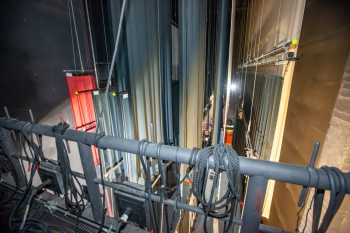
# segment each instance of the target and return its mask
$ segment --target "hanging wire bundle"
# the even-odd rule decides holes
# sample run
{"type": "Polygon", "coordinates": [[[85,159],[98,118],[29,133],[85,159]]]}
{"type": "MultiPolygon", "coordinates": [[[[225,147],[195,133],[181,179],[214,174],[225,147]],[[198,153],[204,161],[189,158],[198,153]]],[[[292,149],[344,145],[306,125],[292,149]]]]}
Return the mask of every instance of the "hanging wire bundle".
{"type": "Polygon", "coordinates": [[[78,216],[80,216],[85,209],[85,205],[83,195],[82,187],[80,182],[77,177],[73,173],[70,164],[70,162],[66,146],[63,140],[62,136],[66,129],[68,129],[69,125],[63,122],[64,123],[60,123],[53,128],[53,131],[58,134],[56,138],[57,156],[58,164],[60,168],[62,176],[63,181],[64,193],[64,198],[66,206],[70,212],[78,216]]]}
{"type": "Polygon", "coordinates": [[[145,192],[147,193],[147,197],[146,199],[147,203],[147,207],[149,210],[151,226],[155,232],[158,232],[158,227],[157,220],[154,207],[151,198],[152,192],[151,171],[151,161],[145,156],[145,152],[147,148],[148,142],[144,140],[143,140],[139,143],[138,152],[139,160],[140,160],[143,170],[145,174],[145,192]]]}
{"type": "Polygon", "coordinates": [[[196,161],[193,171],[193,193],[202,207],[205,213],[204,226],[204,231],[208,232],[206,224],[208,217],[223,219],[225,220],[224,232],[228,232],[232,225],[236,208],[239,203],[241,190],[241,180],[239,160],[237,153],[230,147],[222,144],[201,149],[197,154],[196,161]],[[226,191],[221,196],[216,198],[215,195],[219,190],[219,179],[220,175],[226,175],[228,184],[226,191]],[[208,191],[208,180],[211,172],[214,173],[211,187],[208,191]],[[209,161],[212,160],[214,164],[212,168],[209,167],[209,161]]]}
{"type": "MultiPolygon", "coordinates": [[[[15,184],[15,188],[11,194],[7,195],[7,193],[2,193],[1,191],[0,205],[2,206],[11,202],[16,194],[18,190],[21,185],[21,179],[20,175],[16,169],[16,167],[10,153],[9,152],[9,148],[1,148],[0,146],[0,153],[1,151],[0,158],[0,179],[2,180],[3,173],[4,174],[8,174],[12,175],[15,184]]],[[[1,140],[4,145],[6,141],[11,139],[11,135],[2,129],[0,132],[0,142],[1,140]]],[[[21,163],[21,168],[24,175],[25,168],[24,170],[24,168],[23,163],[21,163]]],[[[16,146],[21,147],[21,144],[16,146]]]]}
{"type": "MultiPolygon", "coordinates": [[[[1,146],[4,152],[11,162],[10,157],[19,155],[23,152],[26,156],[28,160],[30,172],[28,181],[26,183],[26,188],[22,196],[18,197],[17,195],[11,195],[11,199],[6,200],[9,202],[12,201],[17,201],[15,205],[10,212],[8,220],[9,228],[11,231],[22,232],[37,232],[38,230],[41,232],[49,232],[49,230],[57,230],[59,227],[43,223],[32,217],[30,213],[32,209],[33,201],[36,195],[38,195],[43,189],[52,182],[49,179],[44,181],[37,187],[32,187],[34,175],[35,175],[41,162],[45,159],[42,149],[41,135],[37,135],[37,143],[35,143],[33,134],[24,133],[23,129],[28,125],[24,124],[21,130],[11,132],[9,131],[1,130],[1,146]]],[[[14,193],[16,194],[18,190],[18,182],[15,177],[16,188],[14,193]]],[[[22,171],[25,175],[26,172],[22,163],[22,171]]]]}
{"type": "Polygon", "coordinates": [[[17,202],[16,206],[12,210],[10,214],[9,221],[9,227],[12,231],[15,227],[12,222],[17,222],[20,220],[16,220],[16,214],[21,207],[25,204],[26,204],[26,209],[27,214],[24,215],[20,230],[23,230],[26,216],[28,214],[31,203],[32,198],[30,198],[32,195],[32,191],[31,189],[33,181],[34,176],[40,163],[40,159],[42,156],[42,152],[41,147],[40,147],[34,142],[33,138],[28,135],[24,133],[20,132],[21,133],[17,136],[22,138],[25,139],[21,141],[23,150],[27,157],[31,156],[32,160],[32,163],[30,169],[30,173],[29,180],[27,184],[27,187],[21,199],[17,202]]]}
{"type": "MultiPolygon", "coordinates": [[[[327,207],[322,216],[321,214],[322,212],[325,193],[326,191],[323,189],[319,189],[315,188],[314,194],[311,198],[309,206],[306,212],[305,217],[304,224],[300,232],[299,227],[300,215],[305,205],[305,201],[302,205],[301,208],[298,212],[297,228],[296,231],[298,232],[305,233],[307,226],[309,214],[312,209],[312,220],[311,233],[325,233],[329,227],[333,219],[340,207],[346,194],[348,189],[348,185],[346,179],[345,174],[335,167],[322,166],[320,169],[322,171],[326,174],[330,183],[329,199],[327,207]]],[[[316,172],[317,176],[317,185],[319,182],[319,176],[316,172]]],[[[310,177],[312,175],[310,171],[310,177]]]]}

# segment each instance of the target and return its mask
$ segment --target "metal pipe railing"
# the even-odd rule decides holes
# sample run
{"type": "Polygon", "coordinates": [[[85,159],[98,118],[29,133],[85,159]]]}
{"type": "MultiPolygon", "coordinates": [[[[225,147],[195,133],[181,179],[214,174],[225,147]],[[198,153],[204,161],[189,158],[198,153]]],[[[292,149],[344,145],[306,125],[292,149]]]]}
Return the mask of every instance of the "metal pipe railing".
{"type": "MultiPolygon", "coordinates": [[[[105,185],[113,189],[117,194],[121,194],[128,197],[132,199],[138,199],[140,198],[145,199],[149,198],[153,201],[161,203],[161,196],[154,194],[149,195],[149,194],[142,190],[137,190],[136,188],[132,188],[126,185],[113,183],[108,181],[104,181],[105,185]]],[[[164,204],[168,206],[172,206],[174,208],[181,209],[199,214],[205,214],[205,212],[202,208],[186,204],[182,202],[175,199],[164,199],[164,204]]],[[[258,228],[260,232],[269,233],[287,233],[287,232],[275,227],[272,227],[258,222],[258,228]]],[[[237,218],[233,218],[233,223],[238,225],[242,225],[242,220],[237,218]]],[[[96,178],[95,182],[101,185],[101,180],[96,178]]]]}
{"type": "MultiPolygon", "coordinates": [[[[330,190],[330,184],[327,176],[325,172],[319,169],[296,165],[267,161],[250,159],[243,157],[239,157],[240,161],[240,170],[242,174],[250,176],[262,176],[269,179],[310,187],[315,187],[330,190]]],[[[62,137],[67,140],[83,143],[89,145],[94,145],[103,149],[111,149],[136,154],[138,153],[141,141],[110,136],[103,136],[99,134],[83,132],[71,129],[67,129],[63,134],[62,137]]],[[[143,155],[157,159],[159,150],[159,159],[166,160],[193,165],[197,159],[197,153],[190,149],[153,143],[148,143],[143,155]]],[[[52,126],[21,121],[14,119],[0,118],[0,127],[12,130],[20,130],[24,132],[39,134],[47,136],[56,137],[57,135],[53,130],[52,126]]],[[[347,185],[347,193],[350,193],[350,172],[345,173],[347,185]]],[[[208,164],[213,165],[213,161],[210,159],[208,164]]]]}
{"type": "MultiPolygon", "coordinates": [[[[149,196],[147,192],[136,187],[129,186],[128,184],[117,182],[104,181],[105,186],[113,189],[116,194],[121,194],[130,198],[131,199],[141,199],[139,198],[145,199],[149,198],[153,201],[161,203],[162,201],[160,195],[154,194],[153,193],[149,196]]],[[[183,201],[174,199],[164,199],[163,201],[165,205],[191,212],[199,214],[206,214],[202,208],[184,203],[183,201]]],[[[278,228],[263,224],[260,223],[258,226],[259,232],[270,233],[289,233],[278,228]]],[[[80,173],[81,172],[72,171],[73,175],[86,181],[87,185],[90,183],[87,179],[84,174],[80,173]]],[[[20,155],[16,155],[15,158],[30,162],[34,160],[20,155]]],[[[233,223],[237,225],[242,225],[242,220],[237,218],[233,218],[233,223]]],[[[102,184],[101,179],[96,178],[91,182],[98,184],[102,184]]]]}

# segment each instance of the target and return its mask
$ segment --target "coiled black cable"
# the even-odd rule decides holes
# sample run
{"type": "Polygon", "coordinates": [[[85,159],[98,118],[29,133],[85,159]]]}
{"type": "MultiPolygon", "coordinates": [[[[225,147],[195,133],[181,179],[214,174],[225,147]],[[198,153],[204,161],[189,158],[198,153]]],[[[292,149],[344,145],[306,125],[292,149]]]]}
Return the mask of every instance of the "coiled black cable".
{"type": "Polygon", "coordinates": [[[330,196],[328,206],[321,222],[320,221],[321,214],[324,196],[325,190],[320,189],[316,189],[314,202],[313,209],[313,218],[312,233],[325,233],[327,230],[331,222],[339,208],[345,196],[347,189],[347,185],[346,180],[343,173],[337,168],[333,167],[324,166],[320,169],[325,172],[328,178],[331,187],[330,192],[330,196]]]}
{"type": "MultiPolygon", "coordinates": [[[[311,208],[313,208],[312,215],[312,222],[311,233],[325,233],[330,225],[332,220],[340,207],[348,189],[348,185],[346,179],[345,174],[335,167],[322,166],[319,171],[323,172],[327,177],[330,185],[330,189],[329,191],[330,195],[327,208],[321,221],[321,215],[323,206],[325,191],[324,189],[315,188],[315,191],[306,214],[305,221],[304,225],[301,232],[304,233],[306,229],[307,223],[307,219],[311,208]]],[[[319,174],[317,174],[317,178],[316,187],[318,184],[319,178],[319,174]]]]}
{"type": "Polygon", "coordinates": [[[193,193],[202,207],[205,213],[204,226],[204,231],[208,232],[206,224],[208,217],[223,219],[228,218],[228,224],[224,228],[224,232],[228,232],[232,225],[235,211],[240,199],[241,187],[241,178],[238,154],[230,147],[222,144],[213,146],[202,149],[198,152],[193,170],[193,193]],[[214,194],[218,191],[219,179],[220,174],[225,174],[227,177],[228,184],[226,192],[215,201],[214,194]],[[206,197],[207,184],[210,171],[214,171],[212,188],[209,193],[209,198],[206,197]],[[209,168],[209,161],[211,158],[213,162],[213,167],[209,168]]]}

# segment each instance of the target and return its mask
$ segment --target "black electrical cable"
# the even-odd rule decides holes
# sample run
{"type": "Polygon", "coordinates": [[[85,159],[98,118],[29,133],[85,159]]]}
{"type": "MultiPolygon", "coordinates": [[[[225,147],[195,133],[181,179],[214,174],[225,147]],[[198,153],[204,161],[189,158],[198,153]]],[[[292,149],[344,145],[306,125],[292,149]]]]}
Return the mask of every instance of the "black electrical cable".
{"type": "Polygon", "coordinates": [[[35,169],[36,163],[33,163],[32,166],[31,172],[30,179],[28,183],[28,186],[25,191],[22,197],[17,203],[15,207],[13,208],[11,212],[8,220],[9,222],[9,229],[12,230],[13,230],[13,224],[12,226],[13,219],[18,209],[21,207],[22,203],[26,203],[29,197],[32,184],[33,178],[35,173],[35,169]]]}
{"type": "MultiPolygon", "coordinates": [[[[22,203],[27,203],[26,206],[24,215],[22,220],[20,221],[19,222],[21,225],[18,232],[28,232],[27,228],[29,228],[28,223],[30,226],[32,221],[27,220],[28,215],[29,217],[30,207],[31,207],[33,198],[46,186],[50,184],[51,182],[52,181],[48,180],[46,181],[45,181],[40,185],[37,188],[31,189],[31,185],[29,186],[23,196],[12,211],[11,211],[9,219],[9,224],[10,230],[14,230],[15,229],[13,225],[12,224],[13,222],[17,222],[19,221],[13,219],[15,214],[19,208],[20,208],[22,203]]],[[[34,167],[32,167],[31,178],[29,184],[32,184],[32,180],[33,176],[35,173],[34,167]]],[[[37,225],[41,224],[40,221],[37,225]]],[[[35,163],[32,164],[35,166],[35,163]]]]}
{"type": "MultiPolygon", "coordinates": [[[[193,167],[191,166],[187,167],[187,168],[185,172],[185,174],[180,180],[180,176],[179,178],[178,176],[179,180],[175,186],[169,188],[165,188],[165,189],[168,194],[173,192],[177,190],[179,185],[183,184],[185,180],[190,178],[190,175],[189,177],[191,170],[192,172],[193,167]]],[[[179,167],[175,168],[174,170],[173,168],[173,173],[175,177],[177,176],[180,171],[179,172],[179,167]]]]}
{"type": "Polygon", "coordinates": [[[39,167],[40,161],[40,156],[38,155],[40,148],[36,146],[36,144],[28,139],[27,135],[23,134],[25,141],[23,141],[23,147],[25,147],[27,143],[29,151],[32,155],[33,159],[32,165],[31,167],[29,180],[25,191],[24,194],[21,199],[17,202],[16,206],[12,210],[9,217],[8,222],[9,220],[9,229],[13,231],[13,226],[12,224],[13,218],[18,209],[23,204],[21,203],[25,203],[29,196],[32,186],[33,179],[38,167],[39,167]]]}
{"type": "Polygon", "coordinates": [[[25,212],[24,216],[19,229],[19,232],[24,232],[22,231],[25,225],[27,219],[29,215],[32,204],[33,198],[42,191],[43,188],[51,184],[53,182],[50,180],[46,180],[43,182],[37,187],[33,189],[32,189],[27,201],[25,212]]]}
{"type": "MultiPolygon", "coordinates": [[[[38,192],[42,190],[42,188],[50,183],[50,181],[46,181],[44,182],[36,188],[32,189],[32,184],[33,178],[39,163],[38,156],[34,156],[34,160],[32,164],[31,169],[30,179],[22,197],[21,198],[16,196],[11,199],[11,201],[17,200],[16,206],[11,210],[9,218],[9,226],[11,231],[17,230],[12,224],[22,223],[24,219],[13,219],[14,215],[23,203],[28,203],[27,205],[31,206],[32,201],[34,197],[38,192]]],[[[39,220],[28,218],[25,222],[23,229],[17,232],[50,232],[49,229],[55,230],[62,233],[59,226],[49,225],[44,224],[39,220]]],[[[26,138],[23,144],[27,143],[29,148],[33,150],[33,142],[26,138]]],[[[16,194],[19,189],[17,184],[14,189],[16,194]]],[[[29,207],[28,212],[28,217],[31,210],[29,207]]],[[[3,206],[10,203],[2,203],[3,206]]]]}
{"type": "Polygon", "coordinates": [[[61,122],[52,129],[57,134],[56,138],[57,156],[58,164],[60,168],[62,176],[64,191],[64,196],[65,204],[68,210],[79,218],[85,209],[85,205],[83,195],[83,190],[81,185],[77,177],[73,175],[72,169],[71,169],[69,157],[67,148],[62,136],[69,126],[66,122],[61,122]]]}
{"type": "MultiPolygon", "coordinates": [[[[173,213],[171,217],[171,224],[170,229],[173,229],[174,227],[176,217],[179,215],[179,210],[177,207],[177,203],[180,201],[181,197],[180,187],[181,183],[185,180],[186,176],[186,175],[184,176],[182,180],[180,180],[180,168],[179,164],[177,160],[177,153],[176,155],[176,160],[173,166],[172,167],[172,172],[175,177],[176,181],[176,182],[175,186],[167,190],[169,192],[167,193],[175,192],[174,195],[176,199],[175,203],[175,207],[173,213]]],[[[189,171],[189,170],[190,169],[186,170],[189,171]]]]}
{"type": "Polygon", "coordinates": [[[151,179],[150,168],[150,164],[149,160],[145,157],[145,152],[147,148],[148,142],[145,140],[141,140],[138,147],[138,151],[137,155],[138,155],[140,161],[145,174],[145,190],[147,194],[147,202],[149,210],[150,218],[152,227],[155,232],[158,232],[157,227],[153,204],[151,199],[152,189],[151,179]]]}
{"type": "Polygon", "coordinates": [[[167,209],[165,205],[164,206],[164,202],[166,190],[165,191],[166,185],[166,177],[165,170],[163,166],[163,162],[160,157],[161,144],[158,144],[157,149],[157,153],[158,159],[157,157],[158,164],[158,168],[160,179],[161,186],[160,187],[161,205],[161,221],[159,226],[160,228],[159,232],[163,232],[163,229],[162,229],[164,225],[163,223],[165,217],[165,221],[167,232],[167,233],[170,232],[170,231],[167,213],[167,209]]]}
{"type": "Polygon", "coordinates": [[[322,209],[323,201],[325,190],[316,189],[316,195],[313,208],[313,214],[314,218],[312,230],[313,233],[325,233],[327,230],[333,218],[340,207],[343,200],[345,196],[347,188],[347,184],[344,175],[338,168],[324,166],[320,168],[326,173],[330,183],[331,188],[330,192],[330,196],[328,206],[321,222],[320,223],[320,218],[322,209]]]}
{"type": "Polygon", "coordinates": [[[4,198],[2,197],[0,201],[0,205],[2,205],[2,206],[7,203],[11,201],[16,194],[18,190],[19,186],[19,177],[17,173],[14,165],[12,161],[7,154],[4,153],[0,155],[4,155],[11,167],[11,173],[14,179],[15,183],[15,190],[13,190],[11,194],[4,198]]]}
{"type": "Polygon", "coordinates": [[[193,193],[202,207],[205,213],[204,224],[204,231],[208,232],[207,225],[206,227],[207,218],[210,217],[221,219],[228,218],[228,223],[225,227],[224,232],[228,232],[232,225],[236,207],[239,204],[241,188],[241,178],[238,154],[230,147],[225,145],[221,144],[205,148],[199,151],[195,160],[195,165],[193,169],[193,193]],[[219,174],[226,174],[228,183],[226,191],[223,195],[216,200],[214,198],[215,191],[218,191],[219,174]],[[209,174],[212,170],[214,172],[213,179],[212,188],[210,189],[209,198],[206,197],[206,192],[209,174]],[[208,160],[213,156],[214,168],[209,168],[208,160]]]}
{"type": "Polygon", "coordinates": [[[155,232],[158,232],[158,226],[153,203],[151,199],[152,189],[151,172],[150,167],[151,169],[151,164],[150,159],[145,157],[145,152],[147,148],[148,144],[149,143],[145,141],[144,140],[142,144],[141,142],[141,146],[139,154],[143,162],[144,166],[144,171],[146,175],[145,184],[145,188],[148,195],[147,196],[148,205],[149,209],[150,216],[152,224],[152,227],[155,232]]]}
{"type": "MultiPolygon", "coordinates": [[[[22,154],[23,147],[22,146],[22,136],[21,134],[17,132],[17,134],[15,131],[15,137],[14,141],[16,142],[17,152],[18,156],[20,154],[22,154]]],[[[20,159],[19,160],[21,167],[23,173],[25,178],[24,181],[25,179],[25,184],[28,185],[27,175],[26,172],[23,161],[24,160],[20,159]]],[[[29,157],[25,157],[27,158],[27,161],[29,161],[29,157]]]]}
{"type": "MultiPolygon", "coordinates": [[[[311,208],[313,208],[312,215],[312,222],[311,233],[323,233],[327,232],[327,230],[332,220],[340,207],[343,200],[346,194],[347,186],[345,175],[338,168],[332,167],[324,166],[320,168],[321,172],[324,172],[328,178],[330,185],[330,189],[329,191],[330,195],[327,208],[321,221],[321,216],[324,199],[325,191],[327,190],[315,188],[315,191],[306,214],[305,221],[303,228],[301,232],[303,233],[305,232],[308,220],[307,219],[311,208]]],[[[319,175],[317,175],[317,179],[316,186],[318,185],[319,175]]],[[[299,221],[297,221],[297,228],[298,230],[299,221]]]]}

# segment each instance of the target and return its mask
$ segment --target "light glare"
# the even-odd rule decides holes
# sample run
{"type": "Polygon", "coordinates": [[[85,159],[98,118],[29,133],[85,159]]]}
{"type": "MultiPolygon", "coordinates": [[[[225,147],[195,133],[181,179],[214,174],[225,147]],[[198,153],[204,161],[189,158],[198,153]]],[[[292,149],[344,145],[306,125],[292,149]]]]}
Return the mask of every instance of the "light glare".
{"type": "Polygon", "coordinates": [[[231,84],[229,86],[229,91],[234,92],[236,92],[238,89],[239,88],[237,83],[235,82],[231,82],[231,84]]]}

